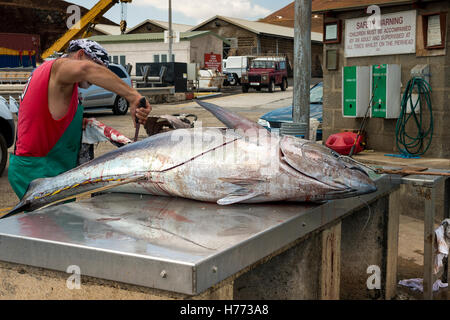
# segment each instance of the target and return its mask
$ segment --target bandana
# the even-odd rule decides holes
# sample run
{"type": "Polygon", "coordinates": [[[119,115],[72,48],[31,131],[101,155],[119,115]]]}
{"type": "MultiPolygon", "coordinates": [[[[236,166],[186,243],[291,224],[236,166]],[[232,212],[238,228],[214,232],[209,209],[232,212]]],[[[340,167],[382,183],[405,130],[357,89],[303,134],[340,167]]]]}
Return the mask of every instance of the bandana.
{"type": "Polygon", "coordinates": [[[82,49],[86,55],[90,57],[93,60],[107,67],[109,66],[109,60],[107,51],[99,44],[94,41],[86,39],[79,39],[75,40],[71,40],[67,52],[69,53],[78,51],[78,50],[82,49]]]}

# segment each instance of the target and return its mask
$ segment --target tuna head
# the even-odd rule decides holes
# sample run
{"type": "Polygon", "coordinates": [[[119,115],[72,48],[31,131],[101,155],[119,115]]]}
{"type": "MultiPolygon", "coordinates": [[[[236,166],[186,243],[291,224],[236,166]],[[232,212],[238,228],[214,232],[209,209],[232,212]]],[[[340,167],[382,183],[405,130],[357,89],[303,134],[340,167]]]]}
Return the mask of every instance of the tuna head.
{"type": "Polygon", "coordinates": [[[339,154],[324,146],[307,140],[300,139],[290,136],[284,136],[280,142],[280,147],[282,154],[282,159],[293,168],[302,174],[321,182],[330,187],[330,192],[324,195],[324,199],[329,199],[349,197],[373,192],[377,190],[375,184],[369,177],[362,167],[355,162],[348,158],[342,158],[339,154]]]}

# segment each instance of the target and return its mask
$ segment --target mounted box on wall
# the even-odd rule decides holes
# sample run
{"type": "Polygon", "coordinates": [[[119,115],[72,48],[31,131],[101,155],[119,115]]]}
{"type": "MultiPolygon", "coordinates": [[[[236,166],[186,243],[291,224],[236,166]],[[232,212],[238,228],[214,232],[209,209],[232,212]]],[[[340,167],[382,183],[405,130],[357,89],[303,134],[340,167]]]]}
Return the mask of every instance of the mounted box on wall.
{"type": "Polygon", "coordinates": [[[366,113],[370,99],[369,95],[370,89],[370,68],[366,66],[347,66],[342,68],[342,111],[343,117],[348,117],[353,118],[360,117],[364,117],[366,113]]]}
{"type": "Polygon", "coordinates": [[[380,64],[371,66],[370,86],[371,90],[371,96],[373,92],[373,99],[371,117],[378,118],[395,119],[399,117],[400,113],[401,85],[401,66],[394,64],[380,64]]]}

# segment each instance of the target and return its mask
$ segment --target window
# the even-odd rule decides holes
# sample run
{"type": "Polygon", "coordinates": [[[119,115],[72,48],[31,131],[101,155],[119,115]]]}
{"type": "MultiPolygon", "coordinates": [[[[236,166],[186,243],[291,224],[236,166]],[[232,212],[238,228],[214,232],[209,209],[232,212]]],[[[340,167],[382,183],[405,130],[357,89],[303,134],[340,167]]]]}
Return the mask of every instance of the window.
{"type": "Polygon", "coordinates": [[[117,64],[121,63],[120,64],[125,67],[126,65],[126,56],[122,55],[120,56],[109,56],[109,61],[112,63],[117,64]]]}
{"type": "MultiPolygon", "coordinates": [[[[154,59],[153,59],[155,63],[159,63],[160,62],[165,63],[169,62],[168,59],[168,55],[166,54],[156,54],[155,56],[154,54],[154,59]]],[[[175,62],[175,54],[172,54],[172,61],[175,62]]]]}
{"type": "Polygon", "coordinates": [[[275,62],[271,61],[263,61],[259,60],[257,61],[253,60],[252,63],[251,67],[257,69],[274,69],[275,67],[275,62]]]}
{"type": "Polygon", "coordinates": [[[122,71],[119,67],[110,65],[109,68],[112,72],[113,72],[120,78],[127,78],[126,74],[122,71]]]}
{"type": "Polygon", "coordinates": [[[120,59],[120,64],[123,66],[127,65],[126,64],[126,57],[124,56],[120,56],[119,61],[120,59]]]}
{"type": "Polygon", "coordinates": [[[422,15],[422,18],[424,45],[426,49],[441,49],[445,48],[445,42],[446,20],[446,13],[432,13],[422,15]]]}
{"type": "Polygon", "coordinates": [[[315,103],[322,103],[323,99],[323,86],[321,85],[320,85],[313,87],[310,91],[310,103],[314,104],[315,103]]]}
{"type": "Polygon", "coordinates": [[[286,62],[284,61],[282,61],[279,63],[280,67],[281,70],[285,70],[286,68],[286,62]]]}

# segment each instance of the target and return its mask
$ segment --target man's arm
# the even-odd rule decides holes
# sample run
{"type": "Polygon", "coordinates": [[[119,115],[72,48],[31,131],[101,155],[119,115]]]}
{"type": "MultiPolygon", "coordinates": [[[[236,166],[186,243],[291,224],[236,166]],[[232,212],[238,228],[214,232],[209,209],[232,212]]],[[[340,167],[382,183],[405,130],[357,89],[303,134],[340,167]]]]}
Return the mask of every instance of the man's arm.
{"type": "Polygon", "coordinates": [[[136,111],[139,101],[142,97],[135,89],[130,87],[115,74],[107,68],[90,61],[85,60],[59,59],[53,64],[51,78],[53,78],[53,84],[57,87],[65,87],[72,88],[74,83],[86,81],[113,92],[126,99],[130,105],[130,112],[133,119],[134,124],[136,115],[140,123],[144,124],[151,109],[150,105],[147,100],[147,106],[136,111]]]}

